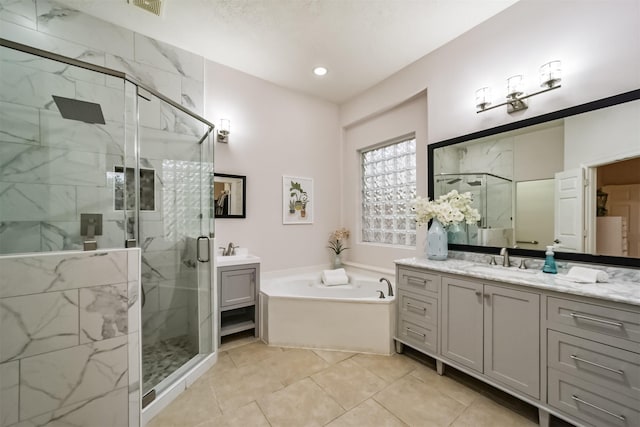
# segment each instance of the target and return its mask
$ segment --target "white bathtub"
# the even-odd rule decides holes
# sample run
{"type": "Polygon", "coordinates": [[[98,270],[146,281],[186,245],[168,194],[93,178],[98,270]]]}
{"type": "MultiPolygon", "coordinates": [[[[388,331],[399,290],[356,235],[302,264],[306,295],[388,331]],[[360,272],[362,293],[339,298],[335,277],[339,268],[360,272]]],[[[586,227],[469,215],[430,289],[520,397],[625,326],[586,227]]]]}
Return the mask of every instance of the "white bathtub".
{"type": "Polygon", "coordinates": [[[394,283],[394,277],[389,274],[373,276],[349,275],[351,284],[339,286],[324,286],[320,280],[320,273],[262,279],[260,293],[260,334],[263,340],[269,344],[278,346],[311,348],[385,354],[393,354],[393,334],[395,327],[395,296],[388,296],[388,287],[386,283],[379,283],[379,278],[384,276],[394,283]],[[385,298],[380,300],[378,290],[383,291],[385,298]]]}

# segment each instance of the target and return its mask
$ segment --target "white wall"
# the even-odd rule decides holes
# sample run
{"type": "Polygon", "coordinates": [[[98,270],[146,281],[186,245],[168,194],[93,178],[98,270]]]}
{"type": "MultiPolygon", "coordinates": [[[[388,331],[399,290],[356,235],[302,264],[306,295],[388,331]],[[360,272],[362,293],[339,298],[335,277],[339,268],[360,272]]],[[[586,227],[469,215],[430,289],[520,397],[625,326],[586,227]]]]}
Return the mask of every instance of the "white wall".
{"type": "Polygon", "coordinates": [[[633,102],[571,117],[565,119],[564,170],[601,165],[612,161],[640,156],[640,101],[633,102]]]}
{"type": "Polygon", "coordinates": [[[341,106],[341,124],[347,125],[375,113],[381,112],[426,89],[429,94],[429,143],[537,115],[638,88],[640,83],[640,0],[587,1],[583,0],[522,0],[504,11],[397,73],[373,88],[341,106]],[[555,59],[562,60],[564,76],[561,89],[532,98],[529,109],[512,115],[506,114],[506,107],[479,114],[475,113],[475,90],[484,86],[492,86],[495,104],[506,90],[506,79],[513,74],[524,74],[527,83],[525,89],[530,92],[538,88],[538,69],[542,64],[555,59]]]}
{"type": "MultiPolygon", "coordinates": [[[[577,0],[522,0],[509,8],[361,94],[340,107],[340,122],[343,129],[373,117],[383,117],[396,106],[424,91],[428,92],[428,105],[422,120],[428,123],[427,144],[531,117],[635,89],[640,88],[640,0],[591,1],[577,0]],[[499,103],[506,89],[506,79],[513,74],[525,74],[527,92],[539,89],[538,72],[540,65],[559,58],[563,65],[563,88],[531,98],[528,110],[508,115],[505,107],[478,114],[475,108],[475,90],[484,86],[493,87],[494,103],[499,103]]],[[[387,265],[400,254],[395,248],[377,248],[373,257],[370,251],[352,253],[362,263],[369,259],[387,265]]],[[[420,169],[418,195],[426,195],[426,162],[421,158],[418,165],[420,169]]],[[[344,224],[351,224],[357,219],[358,211],[350,207],[346,200],[344,208],[344,224]]],[[[353,185],[347,178],[357,173],[355,163],[346,162],[344,172],[346,189],[353,185]]],[[[354,155],[355,147],[346,138],[343,142],[343,156],[347,159],[354,155]]],[[[422,243],[419,237],[416,254],[422,253],[422,243]]],[[[392,122],[379,133],[392,130],[392,122]]]]}
{"type": "MultiPolygon", "coordinates": [[[[344,129],[344,156],[342,165],[344,170],[343,193],[343,224],[353,233],[349,243],[350,250],[346,252],[346,260],[389,269],[393,268],[392,260],[416,255],[416,248],[411,248],[396,246],[391,248],[387,246],[361,242],[360,224],[361,208],[360,160],[358,150],[412,133],[416,135],[416,145],[417,193],[426,193],[426,177],[427,95],[423,94],[385,113],[344,129]]],[[[417,252],[424,250],[425,231],[420,229],[417,235],[417,252]]]]}
{"type": "Polygon", "coordinates": [[[247,175],[247,219],[216,219],[216,237],[219,245],[225,245],[229,242],[248,248],[251,253],[262,258],[262,271],[269,271],[330,263],[330,252],[326,247],[329,233],[339,225],[340,201],[340,163],[338,109],[336,105],[294,92],[213,62],[207,61],[205,65],[205,116],[218,125],[221,118],[230,118],[231,130],[228,144],[215,143],[215,172],[243,175],[247,175]],[[314,225],[282,225],[282,178],[283,174],[314,178],[314,225]]]}

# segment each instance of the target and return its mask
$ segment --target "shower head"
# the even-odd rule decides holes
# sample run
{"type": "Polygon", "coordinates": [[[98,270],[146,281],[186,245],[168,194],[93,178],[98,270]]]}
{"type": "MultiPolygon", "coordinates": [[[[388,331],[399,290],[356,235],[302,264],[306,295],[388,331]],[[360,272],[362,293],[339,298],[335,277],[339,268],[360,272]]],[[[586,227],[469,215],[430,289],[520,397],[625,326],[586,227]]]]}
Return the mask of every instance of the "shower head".
{"type": "Polygon", "coordinates": [[[104,118],[100,104],[52,95],[53,99],[57,106],[63,118],[79,121],[92,124],[106,124],[104,118]]]}

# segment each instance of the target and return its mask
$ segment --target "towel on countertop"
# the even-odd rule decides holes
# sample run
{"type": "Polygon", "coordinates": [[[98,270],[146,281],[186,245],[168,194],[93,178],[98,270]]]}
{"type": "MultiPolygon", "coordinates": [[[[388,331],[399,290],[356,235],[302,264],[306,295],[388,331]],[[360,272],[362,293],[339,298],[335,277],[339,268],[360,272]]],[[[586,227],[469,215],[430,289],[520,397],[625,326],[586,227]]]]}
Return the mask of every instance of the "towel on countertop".
{"type": "Polygon", "coordinates": [[[594,269],[582,267],[572,267],[566,275],[561,277],[563,279],[578,283],[589,283],[606,282],[608,281],[608,277],[607,273],[601,270],[594,269]]]}
{"type": "Polygon", "coordinates": [[[344,268],[332,270],[323,270],[322,275],[322,281],[326,286],[345,285],[349,283],[349,279],[344,268]]]}

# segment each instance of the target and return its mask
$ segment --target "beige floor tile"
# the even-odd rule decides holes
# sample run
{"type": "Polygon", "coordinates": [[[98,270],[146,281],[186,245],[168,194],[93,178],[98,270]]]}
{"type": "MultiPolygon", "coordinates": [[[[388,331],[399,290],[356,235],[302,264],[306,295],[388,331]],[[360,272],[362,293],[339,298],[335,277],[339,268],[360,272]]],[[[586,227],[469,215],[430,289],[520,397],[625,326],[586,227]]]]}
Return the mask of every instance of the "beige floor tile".
{"type": "Polygon", "coordinates": [[[481,394],[451,378],[444,375],[438,375],[436,371],[424,365],[418,364],[414,370],[409,374],[426,383],[434,386],[440,392],[456,400],[466,406],[468,406],[481,396],[481,394]]]}
{"type": "Polygon", "coordinates": [[[315,349],[312,351],[329,363],[334,364],[340,362],[349,358],[357,354],[357,353],[337,351],[325,350],[319,350],[315,349]]]}
{"type": "Polygon", "coordinates": [[[258,363],[256,367],[263,372],[268,372],[284,384],[287,385],[314,374],[330,366],[325,360],[317,356],[313,351],[302,349],[289,349],[281,354],[258,363]]]}
{"type": "Polygon", "coordinates": [[[322,426],[340,415],[345,411],[334,400],[309,378],[305,378],[277,392],[273,393],[258,400],[258,404],[272,426],[322,426]]]}
{"type": "Polygon", "coordinates": [[[346,409],[351,409],[372,396],[387,385],[385,381],[359,365],[351,359],[347,359],[324,370],[312,376],[312,379],[317,383],[341,405],[346,409]]]}
{"type": "Polygon", "coordinates": [[[389,383],[398,379],[409,373],[419,365],[419,363],[405,356],[397,354],[390,356],[363,354],[358,354],[351,359],[361,366],[374,373],[389,383]]]}
{"type": "Polygon", "coordinates": [[[538,426],[536,423],[484,397],[480,397],[473,402],[451,425],[453,427],[529,427],[538,426]]]}
{"type": "Polygon", "coordinates": [[[282,349],[278,347],[272,347],[268,346],[262,342],[255,342],[231,349],[227,351],[234,363],[239,367],[243,365],[256,363],[278,354],[282,354],[282,349]]]}
{"type": "Polygon", "coordinates": [[[224,415],[197,425],[196,427],[269,427],[270,425],[255,401],[250,403],[233,411],[228,415],[224,415]]]}
{"type": "Polygon", "coordinates": [[[223,373],[236,368],[235,364],[232,360],[228,353],[224,352],[220,352],[217,362],[208,370],[203,374],[201,378],[209,378],[223,373]]]}
{"type": "Polygon", "coordinates": [[[465,408],[461,403],[439,392],[436,388],[425,383],[412,376],[408,375],[398,380],[374,396],[375,400],[403,421],[411,426],[428,427],[447,426],[461,414],[465,408]]]}
{"type": "Polygon", "coordinates": [[[327,425],[327,427],[360,427],[365,426],[388,427],[402,427],[407,425],[379,404],[374,399],[369,399],[344,414],[327,425]]]}
{"type": "Polygon", "coordinates": [[[273,372],[263,372],[255,365],[245,365],[238,368],[234,368],[227,371],[208,378],[208,382],[212,387],[219,405],[225,415],[232,411],[268,394],[283,388],[285,386],[277,378],[273,372]]]}
{"type": "Polygon", "coordinates": [[[198,381],[186,390],[158,415],[151,420],[147,427],[175,427],[194,426],[206,421],[219,417],[222,413],[215,398],[212,388],[207,382],[202,381],[198,381]]]}

